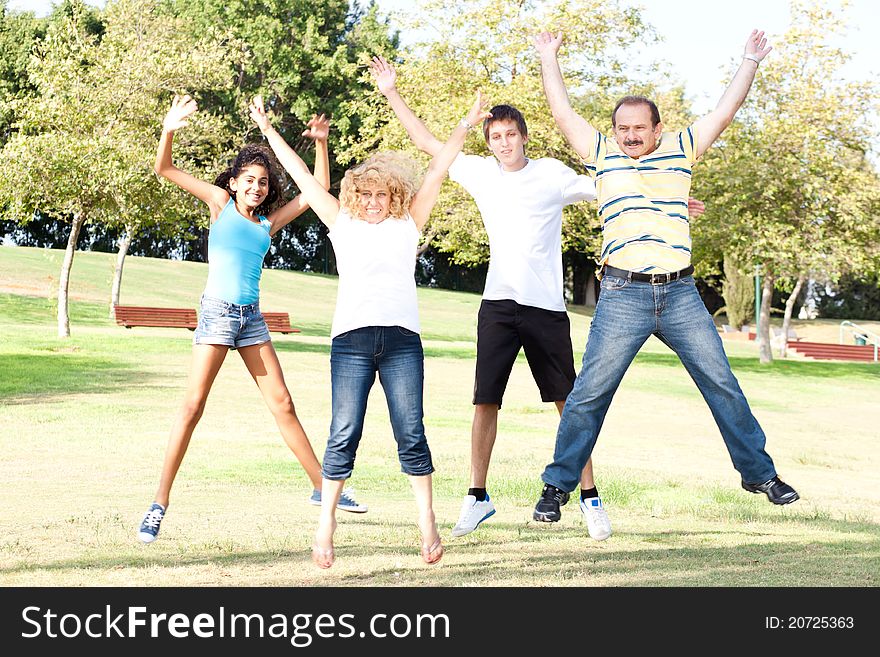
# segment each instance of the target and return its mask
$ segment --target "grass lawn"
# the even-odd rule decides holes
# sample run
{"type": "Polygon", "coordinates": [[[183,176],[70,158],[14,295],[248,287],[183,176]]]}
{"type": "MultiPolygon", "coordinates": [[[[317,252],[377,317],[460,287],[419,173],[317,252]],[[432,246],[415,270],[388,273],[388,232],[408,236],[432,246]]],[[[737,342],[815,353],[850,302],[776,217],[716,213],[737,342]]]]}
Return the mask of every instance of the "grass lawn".
{"type": "MultiPolygon", "coordinates": [[[[0,251],[0,474],[7,490],[0,500],[0,585],[371,586],[875,586],[880,584],[880,366],[791,360],[760,367],[753,343],[727,343],[732,366],[768,438],[768,449],[781,475],[799,490],[802,500],[782,509],[742,490],[708,408],[675,356],[655,339],[648,342],[623,381],[594,453],[598,483],[615,529],[611,540],[591,541],[575,504],[564,507],[562,522],[548,526],[531,521],[531,510],[541,488],[539,474],[551,456],[558,417],[552,405],[542,404],[523,357],[516,365],[501,414],[488,487],[499,511],[474,534],[455,540],[449,535],[467,486],[477,295],[419,289],[426,359],[426,427],[435,462],[435,508],[447,551],[439,567],[426,567],[419,558],[414,502],[397,460],[381,388],[375,386],[352,484],[371,510],[363,516],[339,513],[336,566],[323,572],[311,565],[308,551],[319,511],[308,504],[309,482],[286,447],[239,357],[232,352],[220,373],[177,480],[159,541],[146,547],[135,540],[135,530],[154,493],[169,429],[186,384],[193,334],[183,329],[120,328],[106,317],[114,255],[77,253],[71,279],[71,339],[55,337],[54,299],[62,252],[4,246],[0,251]]],[[[329,329],[337,287],[335,277],[266,270],[262,285],[264,310],[287,311],[302,334],[272,335],[301,418],[320,458],[329,427],[329,329]]],[[[123,304],[196,307],[208,268],[202,264],[128,258],[123,285],[123,304]]],[[[572,309],[572,336],[578,360],[588,332],[589,313],[572,309]]],[[[807,324],[797,331],[811,340],[807,324]]],[[[824,331],[836,323],[814,324],[824,331]]]]}

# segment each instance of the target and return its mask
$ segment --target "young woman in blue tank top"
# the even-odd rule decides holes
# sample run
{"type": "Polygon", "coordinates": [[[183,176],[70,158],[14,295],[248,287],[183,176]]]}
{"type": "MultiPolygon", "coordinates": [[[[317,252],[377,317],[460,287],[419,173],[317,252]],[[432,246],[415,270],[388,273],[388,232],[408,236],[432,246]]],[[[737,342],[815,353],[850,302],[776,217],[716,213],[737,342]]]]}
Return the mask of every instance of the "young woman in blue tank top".
{"type": "MultiPolygon", "coordinates": [[[[210,214],[208,282],[201,300],[198,327],[195,331],[191,371],[183,405],[174,423],[165,455],[160,482],[153,504],[144,517],[138,533],[139,540],[149,543],[155,540],[169,500],[170,490],[196,426],[202,414],[209,391],[229,349],[237,349],[271,411],[285,441],[305,470],[316,490],[321,488],[321,467],[297,416],[264,320],[259,308],[259,284],[263,260],[269,248],[271,236],[310,207],[300,195],[273,210],[280,197],[280,183],[272,165],[271,152],[261,145],[248,145],[238,155],[233,164],[211,184],[182,171],[172,164],[172,144],[174,132],[187,125],[187,119],[198,109],[195,101],[188,96],[175,98],[164,120],[154,168],[156,172],[207,204],[210,214]]],[[[303,135],[314,139],[316,146],[315,174],[325,188],[330,188],[327,143],[330,123],[322,116],[311,119],[303,135]]]]}
{"type": "Polygon", "coordinates": [[[384,390],[402,471],[409,476],[417,507],[422,559],[429,564],[437,563],[444,553],[432,506],[432,462],[423,425],[424,356],[420,339],[414,272],[419,236],[435,204],[446,172],[462,147],[467,131],[490,115],[484,111],[481,94],[432,161],[419,187],[413,171],[407,171],[393,154],[377,154],[344,175],[338,200],[313,176],[303,162],[271,126],[258,96],[250,107],[252,117],[318,217],[329,229],[339,269],[339,287],[331,341],[331,402],[333,415],[322,470],[323,479],[321,516],[312,549],[313,562],[325,569],[334,563],[335,508],[345,482],[351,474],[363,428],[368,396],[377,374],[384,390]]]}

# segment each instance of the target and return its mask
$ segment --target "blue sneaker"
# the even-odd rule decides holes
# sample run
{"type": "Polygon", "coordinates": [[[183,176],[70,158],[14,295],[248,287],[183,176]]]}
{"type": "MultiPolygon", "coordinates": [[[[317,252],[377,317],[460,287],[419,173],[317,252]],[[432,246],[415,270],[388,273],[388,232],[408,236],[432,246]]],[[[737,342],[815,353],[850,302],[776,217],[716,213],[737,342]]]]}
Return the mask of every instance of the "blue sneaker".
{"type": "Polygon", "coordinates": [[[144,517],[138,531],[138,539],[144,543],[151,543],[156,540],[158,534],[160,529],[160,525],[165,513],[165,507],[159,504],[154,502],[144,517]]]}
{"type": "MultiPolygon", "coordinates": [[[[355,513],[366,513],[368,510],[368,506],[364,504],[359,504],[353,497],[354,491],[347,487],[341,494],[336,506],[337,509],[355,513]]],[[[321,491],[315,489],[309,499],[309,503],[315,506],[321,506],[321,491]]]]}

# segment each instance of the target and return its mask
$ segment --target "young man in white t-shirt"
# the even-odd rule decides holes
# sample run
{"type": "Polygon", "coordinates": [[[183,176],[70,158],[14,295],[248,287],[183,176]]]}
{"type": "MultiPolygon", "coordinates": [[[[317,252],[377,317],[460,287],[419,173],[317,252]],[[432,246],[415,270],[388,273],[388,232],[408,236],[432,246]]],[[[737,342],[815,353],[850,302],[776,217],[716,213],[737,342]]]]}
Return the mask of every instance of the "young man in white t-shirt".
{"type": "MultiPolygon", "coordinates": [[[[498,105],[482,126],[492,157],[459,154],[449,171],[450,177],[464,187],[476,201],[490,240],[490,264],[478,319],[477,355],[474,397],[475,412],[472,429],[471,487],[464,499],[458,521],[452,532],[454,537],[467,534],[496,512],[486,489],[487,472],[497,433],[497,418],[506,386],[519,349],[523,348],[543,401],[554,402],[560,414],[576,377],[568,318],[563,297],[561,240],[562,208],[566,205],[596,198],[594,182],[553,158],[527,159],[523,150],[528,139],[526,124],[520,112],[509,105],[498,105]]],[[[417,147],[431,156],[443,146],[404,102],[396,88],[396,71],[384,58],[375,57],[371,67],[376,83],[417,147]]],[[[581,505],[591,538],[602,541],[611,535],[611,524],[593,480],[592,460],[587,462],[581,475],[581,505]]]]}

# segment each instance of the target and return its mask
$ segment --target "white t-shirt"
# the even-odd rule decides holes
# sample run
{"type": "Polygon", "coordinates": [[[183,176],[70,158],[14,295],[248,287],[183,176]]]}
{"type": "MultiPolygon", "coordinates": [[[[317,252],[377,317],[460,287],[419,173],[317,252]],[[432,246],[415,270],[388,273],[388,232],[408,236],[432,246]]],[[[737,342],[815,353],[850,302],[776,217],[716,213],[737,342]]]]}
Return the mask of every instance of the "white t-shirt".
{"type": "Polygon", "coordinates": [[[415,280],[415,262],[420,234],[411,216],[401,219],[390,217],[376,224],[353,218],[342,209],[328,233],[335,251],[339,278],[337,300],[331,332],[331,338],[348,331],[369,326],[399,326],[420,333],[415,280]]]}
{"type": "Polygon", "coordinates": [[[489,300],[513,300],[520,304],[556,311],[564,311],[561,244],[562,208],[566,205],[596,198],[595,185],[590,177],[578,174],[560,161],[550,158],[530,159],[522,170],[512,172],[504,171],[496,158],[460,154],[449,169],[450,178],[459,183],[472,195],[480,211],[490,242],[490,260],[483,298],[489,300]]]}

